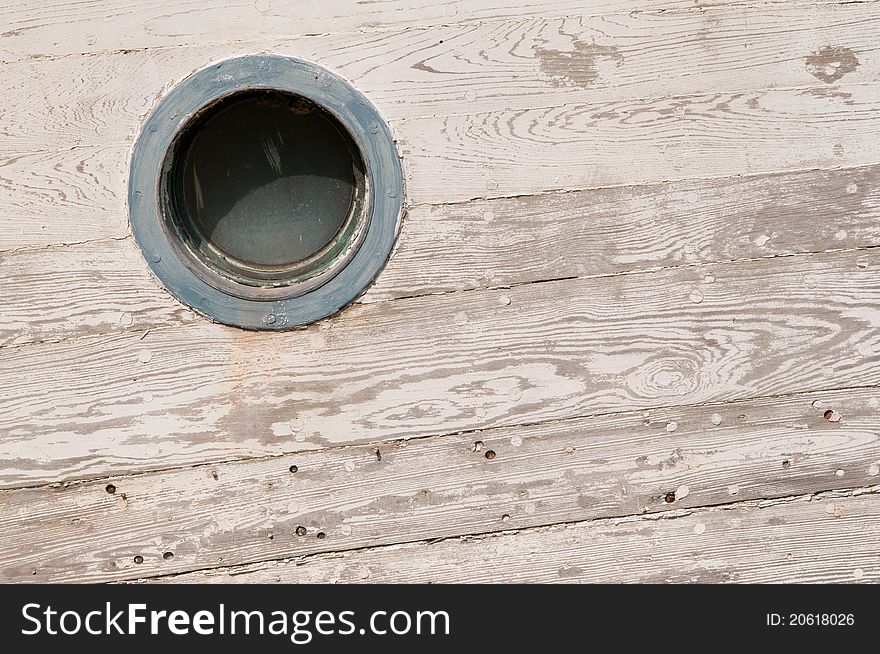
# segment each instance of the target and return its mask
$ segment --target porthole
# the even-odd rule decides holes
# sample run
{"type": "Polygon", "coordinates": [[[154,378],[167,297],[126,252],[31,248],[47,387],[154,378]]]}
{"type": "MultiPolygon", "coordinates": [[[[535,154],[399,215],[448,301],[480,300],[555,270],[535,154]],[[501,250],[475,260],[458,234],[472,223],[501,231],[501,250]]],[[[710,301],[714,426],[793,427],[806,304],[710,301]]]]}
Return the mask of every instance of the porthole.
{"type": "Polygon", "coordinates": [[[281,329],[307,324],[339,311],[365,291],[389,259],[403,213],[403,178],[397,151],[388,126],[367,99],[341,78],[314,64],[288,57],[254,56],[224,61],[191,75],[170,92],[147,119],[132,156],[129,184],[129,206],[132,232],[157,278],[182,302],[217,322],[253,329],[281,329]]]}

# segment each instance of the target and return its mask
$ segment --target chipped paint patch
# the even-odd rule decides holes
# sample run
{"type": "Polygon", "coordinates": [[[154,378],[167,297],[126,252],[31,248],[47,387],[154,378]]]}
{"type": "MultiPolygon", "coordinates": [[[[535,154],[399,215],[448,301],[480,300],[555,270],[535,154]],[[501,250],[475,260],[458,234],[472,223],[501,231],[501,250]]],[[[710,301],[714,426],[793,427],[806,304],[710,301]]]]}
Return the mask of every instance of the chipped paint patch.
{"type": "Polygon", "coordinates": [[[594,85],[603,77],[602,68],[610,64],[617,68],[623,64],[624,58],[617,47],[574,41],[572,51],[566,51],[542,47],[535,48],[541,71],[554,86],[572,86],[586,88],[594,85]]]}
{"type": "Polygon", "coordinates": [[[836,82],[845,75],[856,70],[860,63],[854,51],[850,48],[839,46],[826,46],[805,57],[804,61],[808,72],[818,79],[829,84],[836,82]]]}

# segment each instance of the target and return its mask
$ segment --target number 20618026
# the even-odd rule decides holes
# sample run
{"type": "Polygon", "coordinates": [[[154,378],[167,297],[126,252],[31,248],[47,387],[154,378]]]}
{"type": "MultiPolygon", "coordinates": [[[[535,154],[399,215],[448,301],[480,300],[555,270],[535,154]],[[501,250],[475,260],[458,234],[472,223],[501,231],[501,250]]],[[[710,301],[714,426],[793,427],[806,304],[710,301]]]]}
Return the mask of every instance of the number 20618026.
{"type": "Polygon", "coordinates": [[[850,613],[792,613],[788,614],[768,613],[766,616],[766,626],[851,626],[855,624],[854,614],[850,613]]]}

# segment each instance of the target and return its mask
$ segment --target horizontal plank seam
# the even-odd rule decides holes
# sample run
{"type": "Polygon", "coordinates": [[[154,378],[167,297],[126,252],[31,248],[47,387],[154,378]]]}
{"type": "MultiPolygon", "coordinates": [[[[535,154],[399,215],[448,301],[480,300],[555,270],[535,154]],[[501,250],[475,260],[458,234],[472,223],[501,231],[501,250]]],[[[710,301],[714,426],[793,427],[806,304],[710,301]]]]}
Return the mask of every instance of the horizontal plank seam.
{"type": "MultiPolygon", "coordinates": [[[[861,252],[868,252],[878,248],[880,244],[804,252],[769,254],[765,256],[695,262],[688,262],[676,265],[660,266],[613,272],[553,277],[494,285],[481,286],[401,295],[387,298],[380,298],[366,302],[360,299],[353,303],[365,306],[379,306],[385,303],[392,303],[430,297],[440,297],[460,293],[470,293],[521,288],[532,285],[556,283],[567,281],[614,278],[620,276],[652,275],[659,272],[686,269],[699,269],[706,266],[726,266],[778,259],[789,259],[819,256],[827,256],[861,252]]],[[[62,337],[40,339],[17,343],[0,344],[0,352],[11,351],[38,345],[55,345],[83,339],[92,339],[137,332],[137,330],[115,330],[86,335],[78,334],[62,337]]],[[[163,324],[145,329],[149,333],[161,333],[165,331],[185,327],[188,323],[163,324]]],[[[161,285],[160,290],[168,295],[172,302],[180,302],[171,296],[161,285]]],[[[297,327],[289,331],[305,331],[308,325],[297,327]]],[[[119,237],[111,240],[124,240],[130,237],[119,237]]],[[[213,324],[217,324],[207,318],[202,318],[213,324]]]]}
{"type": "Polygon", "coordinates": [[[704,182],[722,182],[728,180],[745,180],[820,172],[841,172],[865,170],[880,167],[880,158],[878,161],[850,166],[813,167],[789,169],[776,169],[763,171],[712,176],[699,176],[647,181],[643,182],[614,184],[578,187],[554,188],[532,192],[477,196],[445,202],[414,202],[408,205],[409,208],[455,206],[475,202],[487,202],[496,200],[523,199],[548,195],[561,195],[609,190],[643,189],[654,186],[660,187],[673,183],[704,182]]]}
{"type": "Polygon", "coordinates": [[[565,521],[520,529],[491,531],[431,539],[419,539],[378,546],[366,546],[308,554],[297,557],[286,557],[249,562],[230,566],[211,566],[178,573],[141,577],[130,580],[121,580],[113,583],[135,583],[152,580],[169,579],[201,572],[229,571],[230,576],[235,576],[237,570],[242,570],[238,574],[250,572],[247,568],[274,563],[293,563],[297,566],[304,565],[315,559],[336,558],[340,555],[368,551],[394,550],[404,545],[431,545],[453,541],[474,541],[524,533],[540,533],[552,529],[578,527],[607,524],[624,524],[643,521],[672,520],[688,516],[747,508],[762,509],[801,501],[806,502],[880,494],[880,485],[835,489],[806,494],[792,495],[725,503],[710,506],[671,510],[646,514],[629,514],[621,516],[611,516],[579,521],[565,521]]]}
{"type": "MultiPolygon", "coordinates": [[[[473,202],[487,202],[491,201],[538,197],[546,195],[560,196],[570,194],[609,190],[646,189],[652,187],[660,187],[670,184],[677,184],[707,182],[721,182],[729,180],[745,180],[820,172],[841,172],[865,170],[880,167],[880,154],[877,160],[850,166],[836,166],[793,168],[777,168],[753,172],[703,176],[670,177],[659,180],[649,180],[644,182],[541,189],[532,192],[470,196],[448,201],[427,201],[417,202],[409,201],[405,204],[408,211],[416,208],[453,207],[473,202]]],[[[52,244],[44,245],[27,245],[5,250],[0,250],[0,254],[18,251],[37,250],[52,244]]],[[[23,153],[16,154],[15,158],[33,155],[51,155],[59,151],[33,151],[27,154],[23,153]]],[[[79,149],[94,150],[96,146],[83,145],[70,148],[64,152],[79,149]]],[[[77,244],[103,240],[109,238],[126,238],[124,237],[100,237],[102,238],[70,243],[77,244]]],[[[129,146],[129,144],[117,143],[114,146],[129,146]]],[[[66,245],[62,242],[56,245],[66,245]]]]}
{"type": "MultiPolygon", "coordinates": [[[[451,207],[476,202],[486,202],[515,199],[528,199],[549,196],[556,197],[570,194],[589,193],[596,191],[611,190],[644,189],[652,187],[662,188],[672,182],[668,180],[587,187],[549,189],[541,191],[477,197],[446,202],[407,202],[407,210],[451,207]]],[[[861,164],[854,166],[820,167],[791,170],[776,170],[767,172],[745,173],[713,177],[695,177],[685,178],[679,182],[721,181],[738,179],[746,181],[803,174],[815,172],[852,172],[869,170],[880,166],[879,162],[872,164],[861,164]]],[[[56,243],[33,244],[4,249],[0,248],[0,254],[7,255],[40,251],[48,248],[90,244],[115,240],[122,241],[131,238],[131,233],[120,236],[108,236],[91,239],[66,241],[60,241],[56,243]]],[[[73,151],[79,149],[94,149],[95,146],[74,146],[68,149],[52,152],[59,153],[73,151]]]]}
{"type": "Polygon", "coordinates": [[[122,481],[130,479],[171,474],[196,469],[261,463],[296,456],[308,457],[328,453],[337,453],[364,448],[388,446],[403,442],[409,444],[432,439],[483,434],[501,431],[536,427],[563,426],[567,424],[595,418],[612,418],[639,411],[665,411],[688,410],[699,408],[726,407],[774,399],[783,400],[801,397],[806,399],[827,394],[880,388],[878,384],[869,384],[814,390],[807,390],[777,394],[768,394],[717,402],[710,401],[678,405],[659,405],[606,412],[590,413],[563,418],[533,421],[422,435],[410,437],[403,437],[352,444],[337,445],[308,450],[298,450],[252,457],[235,458],[184,465],[155,468],[117,475],[107,475],[20,486],[0,487],[0,495],[22,491],[47,490],[72,487],[92,483],[97,484],[107,481],[122,481]]]}
{"type": "MultiPolygon", "coordinates": [[[[610,12],[508,15],[495,17],[458,20],[438,20],[438,22],[400,27],[391,22],[384,25],[363,27],[351,30],[295,33],[272,37],[272,41],[279,41],[336,36],[398,33],[403,34],[418,31],[425,31],[445,27],[471,26],[475,27],[519,20],[564,20],[574,18],[611,18],[621,16],[658,15],[685,15],[689,13],[725,12],[735,10],[778,7],[813,8],[875,3],[879,0],[842,0],[838,2],[817,2],[809,0],[774,0],[754,2],[731,0],[717,5],[659,9],[634,9],[627,11],[610,12]]],[[[242,45],[266,43],[264,39],[244,39],[196,41],[164,46],[148,46],[65,53],[56,55],[36,53],[8,59],[0,59],[0,67],[28,61],[55,61],[76,58],[86,58],[158,51],[172,51],[185,48],[208,47],[227,44],[242,45]]]]}
{"type": "Polygon", "coordinates": [[[879,248],[880,244],[845,248],[789,253],[775,253],[757,257],[746,257],[734,259],[721,259],[709,261],[691,262],[665,266],[658,266],[613,272],[543,278],[495,285],[479,286],[406,295],[402,295],[374,300],[368,302],[358,301],[359,304],[369,305],[428,297],[443,296],[459,293],[466,293],[517,288],[535,284],[542,284],[576,280],[604,279],[622,276],[637,275],[692,268],[697,269],[706,266],[715,266],[764,261],[775,259],[841,254],[869,251],[879,248]]]}
{"type": "Polygon", "coordinates": [[[45,250],[60,249],[76,246],[81,246],[93,244],[107,243],[115,241],[119,242],[128,240],[131,236],[130,233],[122,236],[104,236],[99,238],[79,240],[62,241],[58,242],[50,243],[26,245],[7,249],[0,249],[0,255],[12,255],[34,253],[38,253],[45,250]]]}

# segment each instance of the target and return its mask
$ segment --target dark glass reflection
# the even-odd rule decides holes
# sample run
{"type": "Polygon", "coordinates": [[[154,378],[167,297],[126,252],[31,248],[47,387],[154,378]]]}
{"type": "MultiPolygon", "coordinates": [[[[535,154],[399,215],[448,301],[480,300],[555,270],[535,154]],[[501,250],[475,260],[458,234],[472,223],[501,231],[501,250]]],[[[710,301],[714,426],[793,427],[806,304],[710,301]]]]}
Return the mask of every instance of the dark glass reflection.
{"type": "Polygon", "coordinates": [[[246,264],[261,267],[286,266],[310,257],[331,242],[348,217],[357,191],[350,139],[324,110],[304,98],[274,91],[254,91],[233,96],[209,110],[189,129],[181,147],[183,203],[196,244],[201,240],[208,241],[223,253],[246,264]]]}

